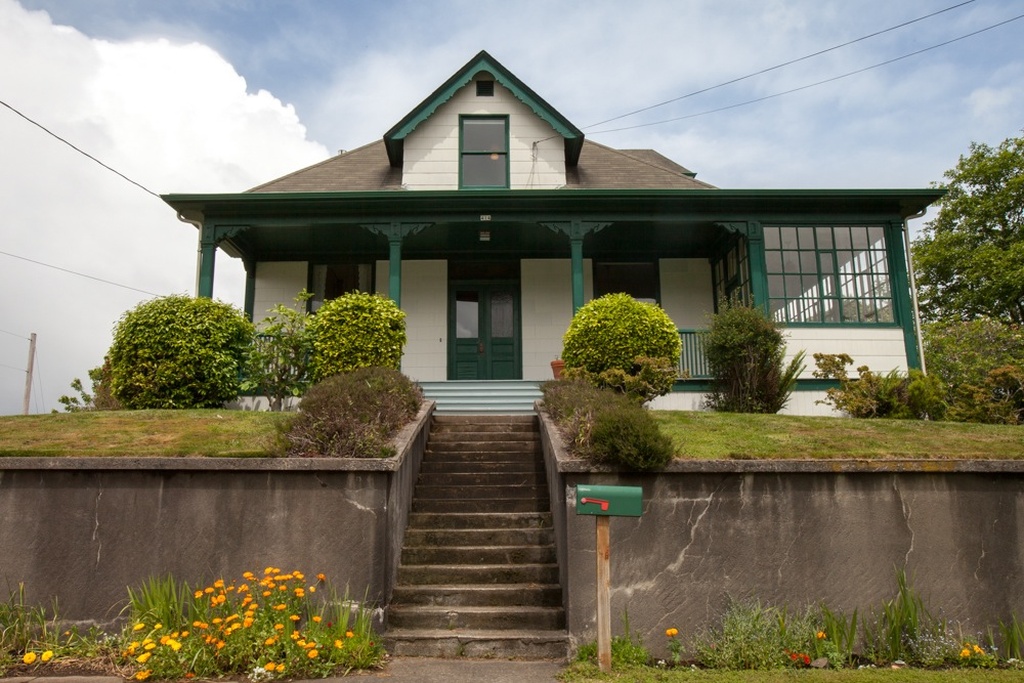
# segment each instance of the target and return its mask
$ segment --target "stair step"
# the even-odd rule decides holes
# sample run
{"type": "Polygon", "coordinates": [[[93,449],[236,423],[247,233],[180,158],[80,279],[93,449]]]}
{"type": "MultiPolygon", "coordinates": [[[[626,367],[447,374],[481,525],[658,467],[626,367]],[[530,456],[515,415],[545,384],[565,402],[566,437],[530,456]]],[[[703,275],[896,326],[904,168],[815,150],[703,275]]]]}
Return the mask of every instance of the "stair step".
{"type": "Polygon", "coordinates": [[[546,659],[565,660],[568,655],[568,637],[564,631],[500,630],[425,630],[389,629],[384,639],[386,650],[394,656],[453,657],[508,659],[546,659]]]}
{"type": "Polygon", "coordinates": [[[561,629],[565,627],[565,619],[564,610],[560,607],[508,606],[428,606],[418,605],[412,606],[392,605],[388,617],[389,624],[399,629],[443,629],[544,630],[561,629]]]}
{"type": "Polygon", "coordinates": [[[429,442],[425,457],[437,454],[451,455],[467,452],[471,454],[475,454],[477,458],[498,457],[494,454],[506,453],[540,455],[540,441],[510,440],[481,440],[477,438],[466,438],[464,439],[440,442],[429,442]]]}
{"type": "Polygon", "coordinates": [[[476,606],[526,605],[555,607],[561,605],[562,596],[560,584],[546,584],[525,583],[521,584],[436,585],[395,586],[392,605],[476,606]]]}
{"type": "Polygon", "coordinates": [[[397,583],[402,586],[448,584],[462,584],[557,583],[559,579],[557,564],[551,563],[538,564],[444,565],[407,565],[403,564],[399,566],[397,583]]]}
{"type": "Polygon", "coordinates": [[[464,460],[447,462],[441,461],[423,461],[420,470],[421,474],[428,473],[475,473],[498,472],[544,472],[543,462],[537,461],[529,461],[524,459],[498,462],[464,460]]]}
{"type": "Polygon", "coordinates": [[[418,484],[415,490],[414,497],[418,500],[443,500],[455,502],[453,498],[461,501],[474,500],[490,500],[537,499],[548,500],[546,483],[542,488],[537,486],[498,484],[483,484],[469,487],[446,485],[439,486],[418,484]]]}
{"type": "Polygon", "coordinates": [[[490,546],[501,545],[510,546],[533,545],[548,546],[555,542],[552,528],[514,529],[490,529],[486,528],[460,529],[442,529],[408,528],[405,535],[405,548],[427,547],[490,546]]]}
{"type": "Polygon", "coordinates": [[[550,506],[548,497],[530,497],[494,499],[483,498],[454,500],[441,498],[435,499],[422,499],[415,496],[412,507],[412,513],[493,513],[504,514],[530,512],[547,512],[550,506]]]}
{"type": "Polygon", "coordinates": [[[500,471],[482,472],[421,472],[416,486],[447,486],[470,487],[492,485],[542,487],[547,488],[545,472],[534,470],[532,471],[512,471],[504,472],[500,471]]]}
{"type": "Polygon", "coordinates": [[[554,546],[511,546],[503,545],[501,546],[473,546],[415,547],[407,547],[402,551],[401,559],[402,565],[435,565],[439,564],[460,565],[530,564],[551,563],[556,561],[554,546]]]}
{"type": "Polygon", "coordinates": [[[409,516],[408,528],[437,530],[446,529],[550,529],[552,525],[552,516],[549,510],[537,511],[506,512],[498,513],[491,511],[449,512],[419,512],[414,510],[409,516]]]}

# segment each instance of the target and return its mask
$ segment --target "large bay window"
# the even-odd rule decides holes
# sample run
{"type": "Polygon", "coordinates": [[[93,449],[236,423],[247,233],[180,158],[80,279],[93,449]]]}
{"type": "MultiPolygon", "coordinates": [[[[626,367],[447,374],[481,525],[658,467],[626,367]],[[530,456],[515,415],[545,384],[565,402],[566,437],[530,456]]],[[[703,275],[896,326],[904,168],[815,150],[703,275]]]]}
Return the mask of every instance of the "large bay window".
{"type": "Polygon", "coordinates": [[[775,321],[782,323],[844,323],[895,324],[885,231],[882,226],[766,226],[764,230],[765,260],[770,314],[775,321]]]}

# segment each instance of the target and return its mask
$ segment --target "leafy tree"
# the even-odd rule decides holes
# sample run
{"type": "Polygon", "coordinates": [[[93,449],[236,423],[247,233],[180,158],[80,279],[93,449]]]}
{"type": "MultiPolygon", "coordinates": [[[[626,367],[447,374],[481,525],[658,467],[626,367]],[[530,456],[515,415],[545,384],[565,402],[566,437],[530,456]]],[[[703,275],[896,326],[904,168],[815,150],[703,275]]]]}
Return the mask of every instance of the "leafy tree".
{"type": "Polygon", "coordinates": [[[96,410],[119,410],[121,406],[111,393],[111,371],[109,358],[105,358],[103,365],[89,370],[88,375],[92,385],[92,394],[86,393],[81,378],[74,378],[70,386],[79,395],[62,395],[57,401],[63,405],[66,412],[74,412],[96,410]]]}
{"type": "Polygon", "coordinates": [[[943,175],[948,181],[947,194],[941,201],[939,215],[925,227],[924,234],[915,241],[913,249],[923,318],[930,320],[946,318],[968,320],[982,316],[1013,323],[1024,323],[1024,137],[1005,139],[996,149],[982,143],[971,143],[969,155],[960,157],[958,164],[943,175]]]}
{"type": "Polygon", "coordinates": [[[565,363],[567,377],[583,379],[595,385],[614,389],[643,401],[669,392],[676,377],[681,348],[681,341],[676,326],[666,313],[656,304],[641,302],[624,293],[605,295],[586,304],[576,312],[563,338],[562,357],[565,363]]]}
{"type": "Polygon", "coordinates": [[[111,391],[126,409],[218,407],[238,396],[240,374],[253,332],[253,326],[239,310],[229,304],[208,299],[174,295],[143,302],[123,315],[115,327],[113,343],[109,353],[111,372],[111,391]]]}
{"type": "Polygon", "coordinates": [[[255,392],[268,398],[270,411],[281,411],[286,398],[301,396],[309,386],[309,373],[312,354],[312,334],[308,324],[309,316],[305,309],[311,293],[303,291],[296,297],[294,306],[279,304],[269,311],[270,315],[263,319],[259,325],[259,333],[254,337],[246,365],[246,377],[241,386],[243,390],[255,392]]]}
{"type": "Polygon", "coordinates": [[[392,300],[380,295],[358,292],[351,292],[324,303],[308,323],[313,339],[313,374],[316,381],[344,372],[366,367],[383,367],[399,369],[404,346],[407,340],[405,325],[405,314],[392,300]]]}
{"type": "Polygon", "coordinates": [[[773,414],[784,408],[795,386],[797,377],[803,369],[804,352],[800,351],[788,364],[784,365],[785,342],[781,331],[762,309],[737,302],[721,302],[718,313],[714,315],[705,337],[705,353],[712,378],[712,387],[706,402],[710,408],[716,411],[773,414]]]}

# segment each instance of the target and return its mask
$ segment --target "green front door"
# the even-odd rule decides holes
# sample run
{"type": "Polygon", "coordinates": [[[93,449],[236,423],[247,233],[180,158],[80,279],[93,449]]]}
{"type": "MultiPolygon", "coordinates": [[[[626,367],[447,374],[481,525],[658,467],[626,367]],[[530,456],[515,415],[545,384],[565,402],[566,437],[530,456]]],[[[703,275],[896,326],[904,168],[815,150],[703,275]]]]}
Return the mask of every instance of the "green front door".
{"type": "Polygon", "coordinates": [[[449,380],[502,380],[521,379],[522,370],[520,350],[518,285],[513,283],[452,283],[450,287],[449,308],[449,327],[450,337],[448,373],[449,380]]]}

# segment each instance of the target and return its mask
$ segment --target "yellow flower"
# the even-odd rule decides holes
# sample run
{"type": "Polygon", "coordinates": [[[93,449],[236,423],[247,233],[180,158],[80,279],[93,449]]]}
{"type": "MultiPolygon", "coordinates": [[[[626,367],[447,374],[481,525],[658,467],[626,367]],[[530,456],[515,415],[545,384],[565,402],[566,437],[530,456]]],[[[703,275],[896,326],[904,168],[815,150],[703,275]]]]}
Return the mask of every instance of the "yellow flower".
{"type": "Polygon", "coordinates": [[[135,673],[135,679],[139,681],[143,681],[149,678],[151,674],[151,670],[143,670],[135,673]]]}
{"type": "Polygon", "coordinates": [[[276,636],[272,636],[268,638],[264,641],[265,646],[270,646],[274,645],[277,641],[277,637],[276,636]]]}
{"type": "Polygon", "coordinates": [[[678,629],[673,627],[669,627],[671,628],[666,629],[665,633],[667,637],[672,638],[678,635],[678,629]]]}
{"type": "Polygon", "coordinates": [[[160,623],[158,623],[153,626],[154,630],[159,630],[163,628],[163,625],[160,623]]]}
{"type": "Polygon", "coordinates": [[[276,623],[274,626],[275,630],[276,630],[280,631],[284,629],[284,625],[281,623],[276,623]]]}
{"type": "Polygon", "coordinates": [[[214,592],[214,588],[212,587],[207,587],[204,589],[204,593],[207,594],[211,594],[214,592]]]}
{"type": "Polygon", "coordinates": [[[355,634],[351,630],[347,630],[345,634],[346,638],[353,638],[355,634]]]}
{"type": "Polygon", "coordinates": [[[961,652],[960,655],[961,658],[967,658],[971,656],[971,653],[970,649],[965,647],[961,652]]]}
{"type": "Polygon", "coordinates": [[[253,625],[254,621],[255,620],[251,617],[247,617],[243,620],[242,624],[244,628],[249,628],[253,625]]]}
{"type": "Polygon", "coordinates": [[[317,576],[318,581],[325,581],[326,579],[325,575],[322,573],[318,573],[317,576]]]}
{"type": "Polygon", "coordinates": [[[225,587],[225,583],[222,579],[218,579],[218,580],[214,582],[213,587],[219,589],[221,589],[225,587]]]}
{"type": "Polygon", "coordinates": [[[290,615],[289,618],[291,620],[294,622],[296,622],[300,620],[300,616],[298,615],[290,615]]]}
{"type": "Polygon", "coordinates": [[[32,652],[28,652],[23,656],[22,660],[24,664],[32,664],[36,661],[37,657],[36,653],[32,652]]]}
{"type": "Polygon", "coordinates": [[[274,672],[276,667],[275,663],[273,662],[267,662],[263,667],[266,671],[270,672],[274,672]]]}
{"type": "Polygon", "coordinates": [[[973,648],[974,653],[981,655],[985,653],[984,652],[980,646],[974,643],[973,648]]]}
{"type": "Polygon", "coordinates": [[[194,598],[198,599],[202,597],[203,595],[204,594],[202,590],[196,590],[194,593],[194,598]]]}
{"type": "Polygon", "coordinates": [[[294,589],[294,593],[296,597],[300,598],[305,597],[305,589],[301,587],[299,587],[294,589]]]}
{"type": "Polygon", "coordinates": [[[177,652],[181,649],[182,645],[179,641],[171,639],[167,644],[172,650],[172,651],[177,652]]]}
{"type": "Polygon", "coordinates": [[[279,603],[272,608],[277,611],[282,611],[286,609],[287,605],[284,603],[279,603]]]}
{"type": "Polygon", "coordinates": [[[268,575],[274,572],[274,568],[270,566],[269,566],[264,569],[264,575],[268,575]]]}
{"type": "Polygon", "coordinates": [[[144,644],[144,650],[149,651],[151,651],[156,648],[156,644],[152,642],[151,642],[144,644]]]}
{"type": "Polygon", "coordinates": [[[145,629],[145,624],[140,622],[141,623],[137,623],[133,628],[133,631],[136,632],[145,629]]]}
{"type": "Polygon", "coordinates": [[[262,596],[264,597],[268,597],[272,594],[270,590],[266,590],[262,592],[262,596]]]}
{"type": "Polygon", "coordinates": [[[47,650],[42,653],[41,657],[41,661],[45,663],[50,661],[54,656],[53,650],[47,650]]]}
{"type": "Polygon", "coordinates": [[[136,661],[140,663],[144,663],[150,659],[152,655],[152,653],[148,651],[143,653],[136,658],[136,661]]]}
{"type": "Polygon", "coordinates": [[[301,581],[305,579],[305,575],[301,572],[295,570],[292,574],[297,580],[301,581]]]}
{"type": "Polygon", "coordinates": [[[319,652],[315,649],[310,649],[307,654],[308,658],[313,659],[317,657],[319,652]]]}
{"type": "Polygon", "coordinates": [[[344,646],[344,642],[339,639],[334,641],[334,646],[337,648],[341,648],[344,646]]]}
{"type": "Polygon", "coordinates": [[[818,631],[816,635],[817,639],[824,639],[828,636],[827,635],[824,631],[818,631]]]}
{"type": "Polygon", "coordinates": [[[312,621],[315,623],[319,623],[323,620],[322,619],[319,615],[316,615],[312,617],[312,621]]]}
{"type": "Polygon", "coordinates": [[[255,575],[251,572],[249,571],[245,571],[242,576],[246,579],[251,581],[256,579],[255,575]]]}
{"type": "Polygon", "coordinates": [[[315,593],[316,591],[316,586],[309,586],[309,592],[311,593],[315,593]]]}

